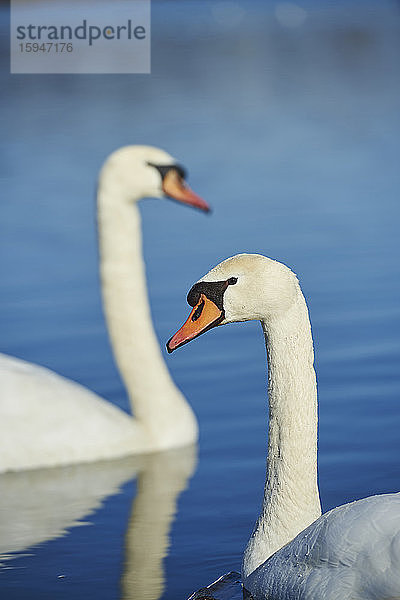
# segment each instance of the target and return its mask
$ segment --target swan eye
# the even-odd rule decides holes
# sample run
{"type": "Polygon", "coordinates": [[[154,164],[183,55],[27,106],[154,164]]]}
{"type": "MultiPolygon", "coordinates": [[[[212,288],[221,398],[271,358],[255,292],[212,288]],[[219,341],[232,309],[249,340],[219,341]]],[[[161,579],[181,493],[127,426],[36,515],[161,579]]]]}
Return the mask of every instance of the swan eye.
{"type": "Polygon", "coordinates": [[[186,179],[186,172],[184,168],[180,165],[176,164],[166,165],[167,166],[162,165],[158,165],[150,162],[147,162],[148,165],[155,168],[159,173],[163,181],[165,177],[170,170],[175,170],[180,178],[184,180],[186,179]]]}
{"type": "Polygon", "coordinates": [[[194,322],[200,317],[204,307],[205,303],[205,302],[203,299],[199,304],[192,316],[192,322],[194,322]]]}
{"type": "Polygon", "coordinates": [[[237,283],[238,279],[237,277],[232,277],[227,280],[228,285],[235,285],[237,283]]]}

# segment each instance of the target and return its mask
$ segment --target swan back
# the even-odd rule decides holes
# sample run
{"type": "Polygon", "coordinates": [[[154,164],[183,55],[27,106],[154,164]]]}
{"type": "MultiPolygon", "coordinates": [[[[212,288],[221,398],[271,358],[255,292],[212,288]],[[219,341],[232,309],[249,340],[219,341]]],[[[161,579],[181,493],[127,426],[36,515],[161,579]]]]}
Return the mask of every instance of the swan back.
{"type": "Polygon", "coordinates": [[[268,591],[268,598],[283,600],[292,600],[297,597],[306,600],[391,600],[399,598],[400,582],[400,493],[370,497],[338,507],[324,514],[266,561],[245,579],[244,584],[256,600],[264,599],[268,591]]]}

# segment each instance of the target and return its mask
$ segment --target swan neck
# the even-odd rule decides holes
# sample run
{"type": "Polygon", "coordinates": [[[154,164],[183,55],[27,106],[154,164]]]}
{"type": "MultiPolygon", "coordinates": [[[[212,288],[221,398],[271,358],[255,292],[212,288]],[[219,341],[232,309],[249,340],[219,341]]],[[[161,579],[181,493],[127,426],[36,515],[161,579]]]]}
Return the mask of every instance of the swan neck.
{"type": "Polygon", "coordinates": [[[297,299],[288,311],[279,319],[262,321],[267,353],[269,416],[267,470],[262,510],[244,555],[243,576],[247,576],[270,556],[293,538],[321,514],[317,477],[317,392],[316,377],[313,365],[314,356],[311,330],[306,303],[299,287],[297,299]]]}
{"type": "Polygon", "coordinates": [[[154,446],[161,449],[174,445],[192,443],[197,437],[197,425],[192,412],[182,395],[175,385],[164,362],[152,323],[147,291],[144,261],[142,255],[141,220],[137,204],[140,194],[131,194],[128,199],[120,182],[107,171],[100,177],[98,193],[98,222],[100,270],[104,312],[115,359],[129,396],[132,411],[137,419],[147,428],[149,435],[154,437],[154,446]]]}

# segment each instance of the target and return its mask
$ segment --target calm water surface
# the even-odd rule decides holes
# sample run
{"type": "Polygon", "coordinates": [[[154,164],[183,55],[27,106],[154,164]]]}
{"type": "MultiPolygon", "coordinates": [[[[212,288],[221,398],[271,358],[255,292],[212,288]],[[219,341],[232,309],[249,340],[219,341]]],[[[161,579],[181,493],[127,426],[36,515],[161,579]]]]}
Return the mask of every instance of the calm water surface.
{"type": "MultiPolygon", "coordinates": [[[[277,2],[237,2],[153,2],[153,68],[151,76],[9,76],[3,39],[1,114],[2,118],[0,323],[2,351],[47,366],[79,382],[127,410],[127,399],[112,359],[101,310],[97,270],[94,193],[97,170],[108,152],[125,143],[148,143],[166,148],[189,168],[191,186],[215,207],[210,218],[167,201],[149,200],[142,203],[144,246],[154,323],[162,345],[187,315],[185,296],[192,283],[222,259],[238,252],[260,252],[287,263],[298,273],[310,307],[315,342],[320,401],[320,489],[324,509],[370,494],[400,489],[400,388],[399,225],[400,86],[398,72],[400,9],[395,1],[303,3],[302,23],[289,27],[277,2]]],[[[226,571],[240,566],[241,554],[259,509],[264,479],[266,434],[265,359],[261,327],[255,322],[218,329],[166,359],[175,379],[198,414],[201,436],[199,449],[107,463],[1,476],[0,597],[10,599],[70,599],[179,600],[226,571]]],[[[2,25],[5,32],[8,17],[2,8],[2,25]]]]}

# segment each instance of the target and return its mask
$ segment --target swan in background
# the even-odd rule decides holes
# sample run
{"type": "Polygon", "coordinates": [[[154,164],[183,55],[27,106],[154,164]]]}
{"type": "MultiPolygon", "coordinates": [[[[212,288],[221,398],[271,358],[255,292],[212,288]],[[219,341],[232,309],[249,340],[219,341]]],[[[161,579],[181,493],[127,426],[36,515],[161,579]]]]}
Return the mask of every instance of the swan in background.
{"type": "MultiPolygon", "coordinates": [[[[2,492],[0,496],[0,574],[2,567],[12,567],[13,559],[18,559],[19,553],[29,551],[35,553],[32,547],[69,534],[69,529],[88,523],[88,518],[103,506],[106,498],[121,492],[121,486],[136,477],[136,494],[131,507],[131,515],[125,528],[124,557],[123,571],[121,575],[121,600],[157,600],[161,597],[165,584],[165,577],[163,561],[168,552],[170,531],[181,492],[186,489],[196,466],[197,458],[195,445],[159,453],[131,456],[113,460],[26,471],[9,472],[0,475],[0,485],[2,492]]],[[[95,557],[87,556],[88,570],[93,560],[106,560],[110,548],[100,547],[95,557]]],[[[71,569],[71,564],[63,567],[71,569]]],[[[103,524],[96,524],[97,529],[103,524]]]]}
{"type": "Polygon", "coordinates": [[[183,170],[169,154],[157,148],[145,146],[126,146],[111,154],[101,169],[97,192],[100,268],[104,310],[115,358],[128,393],[134,418],[85,388],[46,369],[6,355],[0,355],[0,471],[26,469],[108,459],[131,454],[162,450],[194,443],[198,435],[197,421],[189,405],[172,380],[161,354],[152,323],[146,288],[145,269],[142,254],[140,215],[136,202],[145,197],[169,197],[206,211],[209,206],[186,185],[183,170]]]}
{"type": "Polygon", "coordinates": [[[338,507],[321,516],[320,502],[317,481],[317,393],[312,336],[307,306],[296,276],[285,265],[259,255],[241,254],[222,262],[191,288],[187,301],[193,308],[186,322],[166,345],[169,352],[217,325],[240,321],[260,320],[265,337],[268,365],[269,426],[267,471],[262,510],[244,553],[242,568],[243,585],[255,600],[392,600],[400,598],[400,493],[374,496],[338,507]]]}

